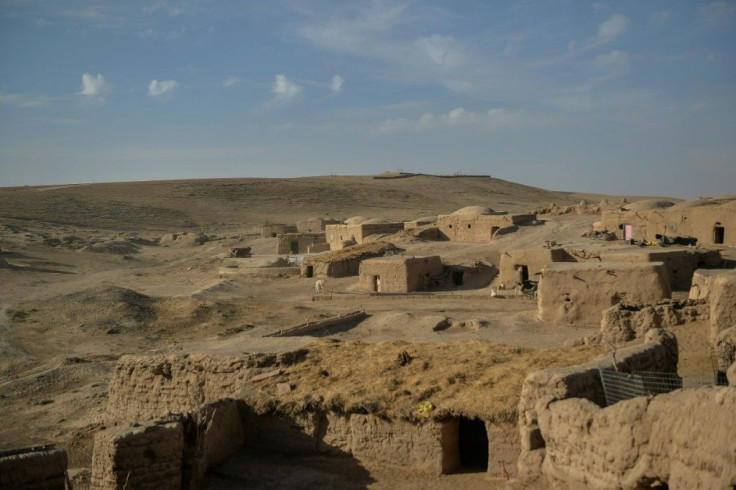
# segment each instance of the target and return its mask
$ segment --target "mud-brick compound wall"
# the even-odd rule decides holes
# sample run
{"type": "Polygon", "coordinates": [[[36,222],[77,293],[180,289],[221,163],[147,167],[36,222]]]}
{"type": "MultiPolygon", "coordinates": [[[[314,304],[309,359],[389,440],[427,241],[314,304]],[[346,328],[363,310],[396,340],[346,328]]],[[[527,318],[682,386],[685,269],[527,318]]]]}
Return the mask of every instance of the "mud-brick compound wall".
{"type": "Polygon", "coordinates": [[[168,421],[150,421],[142,423],[123,424],[96,434],[94,444],[91,485],[92,489],[128,488],[165,489],[200,488],[207,469],[221,462],[244,445],[245,434],[238,402],[232,399],[224,399],[215,403],[201,406],[195,413],[181,414],[168,421]]]}
{"type": "Polygon", "coordinates": [[[329,248],[326,242],[324,233],[289,233],[277,235],[277,247],[276,254],[301,254],[308,253],[310,249],[319,244],[323,244],[328,250],[329,248]]]}
{"type": "MultiPolygon", "coordinates": [[[[554,368],[533,373],[526,378],[522,386],[518,408],[521,454],[518,461],[518,473],[523,476],[532,476],[539,475],[545,458],[546,441],[539,425],[539,412],[552,401],[573,398],[583,398],[601,406],[605,406],[605,397],[599,372],[599,368],[613,369],[613,355],[607,354],[585,364],[563,368],[554,368]]],[[[642,371],[669,372],[677,372],[678,350],[676,338],[672,334],[660,329],[654,329],[647,333],[644,344],[633,346],[618,350],[615,355],[617,368],[623,372],[642,371]]]]}
{"type": "Polygon", "coordinates": [[[555,262],[575,262],[575,259],[564,248],[536,248],[532,249],[521,249],[504,251],[501,255],[500,262],[499,282],[510,288],[517,282],[521,283],[523,278],[521,268],[526,267],[529,280],[538,281],[543,267],[547,264],[555,262]]]}
{"type": "Polygon", "coordinates": [[[393,256],[369,259],[364,261],[360,264],[360,280],[359,285],[360,289],[367,292],[398,293],[427,290],[433,279],[443,275],[444,269],[440,256],[415,257],[393,256]]]}
{"type": "Polygon", "coordinates": [[[611,262],[550,263],[543,268],[539,285],[538,298],[539,318],[544,321],[572,324],[599,324],[604,310],[618,303],[654,303],[671,296],[668,274],[665,266],[662,262],[639,263],[611,262]]]}
{"type": "Polygon", "coordinates": [[[621,250],[601,254],[601,260],[608,262],[628,262],[632,263],[651,262],[661,262],[665,264],[670,284],[672,289],[689,290],[694,272],[697,268],[698,256],[685,250],[658,250],[654,251],[632,247],[631,249],[621,250]]]}
{"type": "Polygon", "coordinates": [[[680,390],[650,398],[639,397],[602,408],[588,400],[577,398],[549,403],[539,412],[539,423],[541,434],[546,443],[546,455],[541,471],[556,488],[609,488],[632,489],[650,488],[689,489],[728,489],[736,486],[736,426],[734,422],[734,408],[736,404],[736,388],[711,386],[697,389],[680,390]]]}
{"type": "Polygon", "coordinates": [[[182,424],[178,422],[170,423],[147,423],[136,427],[128,426],[117,427],[99,432],[95,435],[92,468],[91,489],[128,488],[162,490],[180,490],[182,481],[182,456],[184,452],[184,436],[182,424]]]}
{"type": "Polygon", "coordinates": [[[42,447],[0,452],[0,489],[27,490],[65,490],[65,474],[67,467],[67,456],[65,451],[51,447],[42,447]]]}

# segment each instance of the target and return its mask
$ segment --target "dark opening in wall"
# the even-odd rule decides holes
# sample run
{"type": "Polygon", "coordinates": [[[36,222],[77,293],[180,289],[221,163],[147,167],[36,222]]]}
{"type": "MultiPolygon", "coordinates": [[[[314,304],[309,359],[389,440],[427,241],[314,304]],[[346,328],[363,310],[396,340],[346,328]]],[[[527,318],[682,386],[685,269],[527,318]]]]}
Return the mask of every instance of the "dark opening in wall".
{"type": "Polygon", "coordinates": [[[720,226],[720,223],[716,223],[715,227],[714,228],[714,237],[713,242],[716,244],[723,244],[724,242],[725,230],[723,226],[720,226]]]}
{"type": "Polygon", "coordinates": [[[461,470],[470,471],[486,472],[488,467],[489,451],[489,443],[485,423],[481,420],[475,419],[459,418],[459,433],[458,440],[461,470]]]}
{"type": "Polygon", "coordinates": [[[299,242],[297,241],[292,241],[290,245],[291,254],[292,253],[296,254],[299,253],[299,242]]]}
{"type": "Polygon", "coordinates": [[[313,276],[313,266],[310,265],[306,267],[305,276],[308,278],[312,278],[313,276]]]}
{"type": "Polygon", "coordinates": [[[453,270],[452,273],[452,281],[454,285],[459,286],[463,285],[464,275],[464,271],[460,270],[453,270]]]}

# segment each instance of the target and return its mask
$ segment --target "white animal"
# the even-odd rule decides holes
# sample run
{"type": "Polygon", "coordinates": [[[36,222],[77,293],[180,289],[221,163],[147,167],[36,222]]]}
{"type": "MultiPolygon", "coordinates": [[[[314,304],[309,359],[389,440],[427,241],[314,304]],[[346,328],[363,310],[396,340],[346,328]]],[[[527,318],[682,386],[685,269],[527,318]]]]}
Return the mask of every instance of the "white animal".
{"type": "Polygon", "coordinates": [[[492,289],[491,292],[491,297],[496,297],[498,294],[496,290],[497,289],[492,289]]]}
{"type": "Polygon", "coordinates": [[[324,280],[320,279],[315,282],[315,293],[320,294],[324,292],[324,280]]]}

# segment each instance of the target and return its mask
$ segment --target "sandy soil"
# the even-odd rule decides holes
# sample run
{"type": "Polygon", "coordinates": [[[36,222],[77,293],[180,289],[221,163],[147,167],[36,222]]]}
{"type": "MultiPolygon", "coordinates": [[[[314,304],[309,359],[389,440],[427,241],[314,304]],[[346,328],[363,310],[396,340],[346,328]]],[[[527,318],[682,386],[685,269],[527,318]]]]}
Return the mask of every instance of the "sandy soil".
{"type": "MultiPolygon", "coordinates": [[[[12,188],[0,188],[0,246],[7,265],[0,270],[0,450],[52,442],[68,450],[71,468],[88,466],[91,458],[91,435],[102,427],[107,385],[114,362],[122,354],[156,352],[276,352],[312,345],[319,337],[263,338],[266,334],[294,325],[364,308],[370,317],[351,329],[329,331],[328,336],[342,341],[436,343],[479,341],[533,348],[555,348],[597,330],[549,324],[536,319],[536,303],[510,296],[488,299],[489,288],[461,291],[471,298],[426,300],[374,298],[354,293],[357,278],[329,279],[327,291],[352,294],[350,300],[312,301],[313,280],[303,278],[267,279],[238,276],[219,277],[218,269],[230,246],[248,245],[256,255],[273,255],[276,239],[263,239],[256,235],[262,222],[289,222],[319,216],[346,217],[356,215],[408,220],[479,204],[499,210],[525,211],[551,203],[574,204],[584,198],[594,201],[605,197],[545,191],[495,179],[422,177],[381,181],[368,177],[322,177],[278,180],[245,179],[12,188]],[[193,240],[158,243],[162,235],[180,232],[205,235],[207,242],[198,246],[193,240]],[[439,331],[433,328],[447,318],[453,327],[439,331]]],[[[406,234],[384,237],[415,255],[440,255],[447,264],[479,261],[497,265],[504,249],[535,247],[552,238],[562,245],[594,248],[607,245],[581,237],[599,216],[574,214],[545,218],[542,225],[521,227],[518,232],[484,244],[421,241],[406,234]]],[[[481,475],[454,475],[431,480],[385,468],[353,468],[316,458],[290,462],[306,482],[312,473],[323,488],[494,488],[495,483],[481,475]]],[[[260,477],[260,488],[298,488],[298,482],[268,480],[278,462],[252,454],[243,461],[259,460],[265,472],[255,476],[229,464],[213,474],[211,488],[235,488],[260,477]]],[[[681,334],[693,352],[703,348],[701,334],[691,329],[681,334]]],[[[703,354],[683,354],[686,364],[696,371],[705,369],[703,354]]]]}

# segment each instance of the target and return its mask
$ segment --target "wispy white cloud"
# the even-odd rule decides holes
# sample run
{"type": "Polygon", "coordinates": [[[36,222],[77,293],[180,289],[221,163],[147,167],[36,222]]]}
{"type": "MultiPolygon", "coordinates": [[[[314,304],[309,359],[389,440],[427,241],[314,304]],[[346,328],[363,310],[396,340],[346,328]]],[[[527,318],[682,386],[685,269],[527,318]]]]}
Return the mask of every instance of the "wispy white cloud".
{"type": "Polygon", "coordinates": [[[152,14],[158,11],[162,11],[172,17],[180,15],[183,13],[183,9],[178,7],[174,7],[170,6],[166,0],[157,0],[152,3],[143,7],[143,11],[148,14],[152,14]]]}
{"type": "Polygon", "coordinates": [[[177,87],[178,83],[174,80],[165,80],[159,81],[154,79],[150,83],[148,88],[149,96],[156,97],[169,93],[177,87]]]}
{"type": "Polygon", "coordinates": [[[289,102],[295,99],[302,91],[302,87],[290,80],[282,74],[277,74],[271,88],[271,93],[275,95],[271,102],[277,104],[289,102]]]}
{"type": "Polygon", "coordinates": [[[521,113],[499,108],[494,108],[484,112],[472,112],[460,107],[452,110],[445,114],[436,115],[432,113],[426,113],[416,119],[389,119],[380,124],[379,130],[383,132],[420,132],[452,127],[476,127],[486,129],[492,129],[515,126],[519,124],[521,119],[521,113]]]}
{"type": "Polygon", "coordinates": [[[342,90],[343,82],[344,84],[344,79],[342,76],[338,75],[334,75],[332,78],[329,88],[334,93],[338,93],[342,90]]]}
{"type": "Polygon", "coordinates": [[[615,72],[621,72],[625,70],[628,64],[629,56],[628,54],[622,51],[615,50],[608,53],[599,55],[594,58],[592,62],[593,68],[600,71],[615,72]]]}
{"type": "Polygon", "coordinates": [[[47,105],[53,101],[53,98],[45,95],[28,94],[6,93],[0,92],[0,104],[14,105],[19,107],[28,108],[37,107],[47,105]]]}
{"type": "Polygon", "coordinates": [[[662,10],[651,14],[649,19],[650,23],[656,26],[662,26],[668,23],[674,17],[674,13],[670,10],[662,10]]]}
{"type": "Polygon", "coordinates": [[[99,102],[104,102],[106,95],[110,88],[110,84],[105,79],[102,74],[93,75],[89,73],[84,73],[82,76],[82,84],[78,95],[84,96],[89,100],[99,102]]]}
{"type": "Polygon", "coordinates": [[[605,21],[599,26],[598,33],[596,39],[599,43],[606,43],[614,40],[626,32],[629,21],[623,14],[614,14],[605,21]]]}
{"type": "Polygon", "coordinates": [[[703,6],[701,9],[703,15],[708,22],[715,24],[721,24],[729,22],[736,13],[736,2],[716,1],[703,6]]]}
{"type": "Polygon", "coordinates": [[[240,78],[235,76],[229,76],[222,81],[221,84],[224,87],[229,88],[234,86],[240,82],[240,78]]]}

